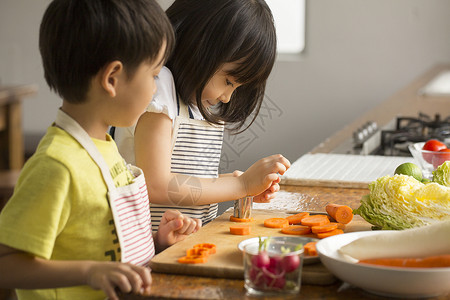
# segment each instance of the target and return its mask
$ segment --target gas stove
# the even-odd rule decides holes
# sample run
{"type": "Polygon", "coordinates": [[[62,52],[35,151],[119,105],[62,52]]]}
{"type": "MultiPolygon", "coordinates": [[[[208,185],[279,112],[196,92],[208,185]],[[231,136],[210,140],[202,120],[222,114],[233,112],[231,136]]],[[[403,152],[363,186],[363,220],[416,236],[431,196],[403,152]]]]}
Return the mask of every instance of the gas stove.
{"type": "Polygon", "coordinates": [[[423,113],[419,113],[417,117],[401,116],[397,117],[381,128],[373,121],[368,122],[354,132],[353,137],[335,149],[332,153],[356,154],[361,155],[401,156],[412,156],[407,147],[412,143],[423,142],[432,139],[437,139],[447,144],[450,143],[450,116],[443,117],[439,114],[436,114],[432,117],[423,113]]]}

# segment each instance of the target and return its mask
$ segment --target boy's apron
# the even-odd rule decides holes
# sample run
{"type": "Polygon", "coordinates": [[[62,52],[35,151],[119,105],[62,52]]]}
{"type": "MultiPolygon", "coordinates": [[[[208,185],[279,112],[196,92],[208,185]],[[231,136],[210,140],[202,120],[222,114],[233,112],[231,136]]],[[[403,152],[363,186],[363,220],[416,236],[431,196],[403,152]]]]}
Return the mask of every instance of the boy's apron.
{"type": "MultiPolygon", "coordinates": [[[[224,126],[211,124],[204,120],[195,120],[190,110],[187,105],[177,99],[178,103],[178,115],[175,120],[172,136],[171,172],[191,176],[184,182],[177,182],[175,178],[169,183],[169,197],[174,201],[174,199],[181,199],[176,191],[181,187],[183,189],[187,187],[190,191],[189,199],[198,199],[202,191],[200,181],[195,177],[210,178],[218,178],[218,173],[222,146],[224,126]]],[[[214,219],[217,215],[218,203],[203,205],[195,205],[195,202],[190,206],[173,206],[156,204],[150,203],[153,230],[156,231],[164,211],[171,209],[175,209],[192,218],[201,219],[203,225],[214,219]]]]}
{"type": "Polygon", "coordinates": [[[155,253],[153,239],[152,235],[148,195],[144,176],[142,170],[134,166],[128,165],[129,170],[135,177],[134,182],[126,186],[116,187],[111,175],[107,164],[90,137],[78,123],[60,109],[58,111],[55,124],[70,134],[73,138],[77,140],[88,153],[100,169],[108,189],[108,198],[112,213],[120,245],[121,253],[121,261],[131,263],[137,265],[146,266],[155,253]]]}

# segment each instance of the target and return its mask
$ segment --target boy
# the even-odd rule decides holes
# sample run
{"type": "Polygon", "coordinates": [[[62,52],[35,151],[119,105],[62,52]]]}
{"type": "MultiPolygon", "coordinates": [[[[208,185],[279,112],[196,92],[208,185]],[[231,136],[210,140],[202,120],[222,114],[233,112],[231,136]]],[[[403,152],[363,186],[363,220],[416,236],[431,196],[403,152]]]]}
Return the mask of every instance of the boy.
{"type": "Polygon", "coordinates": [[[17,288],[18,299],[105,299],[117,299],[115,287],[125,292],[149,293],[151,281],[150,271],[145,266],[155,253],[197,231],[201,225],[200,221],[187,218],[177,211],[167,211],[157,233],[152,238],[146,186],[140,170],[132,166],[128,168],[119,154],[114,142],[106,132],[109,125],[128,126],[134,124],[150,102],[156,89],[154,80],[172,49],[174,38],[171,25],[161,8],[152,0],[54,0],[46,10],[41,24],[39,44],[47,82],[64,100],[55,122],[47,131],[33,156],[24,167],[13,195],[0,216],[0,287],[17,288]]]}

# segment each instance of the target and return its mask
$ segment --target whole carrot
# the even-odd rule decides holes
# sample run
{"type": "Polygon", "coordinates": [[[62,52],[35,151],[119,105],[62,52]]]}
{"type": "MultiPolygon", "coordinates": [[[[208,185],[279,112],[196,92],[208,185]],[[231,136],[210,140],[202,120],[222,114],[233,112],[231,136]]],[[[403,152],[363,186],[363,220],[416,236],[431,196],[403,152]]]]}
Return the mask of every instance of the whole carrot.
{"type": "Polygon", "coordinates": [[[349,207],[345,205],[341,205],[332,203],[326,205],[326,212],[334,219],[338,222],[343,224],[347,224],[351,222],[353,218],[353,210],[349,207]]]}

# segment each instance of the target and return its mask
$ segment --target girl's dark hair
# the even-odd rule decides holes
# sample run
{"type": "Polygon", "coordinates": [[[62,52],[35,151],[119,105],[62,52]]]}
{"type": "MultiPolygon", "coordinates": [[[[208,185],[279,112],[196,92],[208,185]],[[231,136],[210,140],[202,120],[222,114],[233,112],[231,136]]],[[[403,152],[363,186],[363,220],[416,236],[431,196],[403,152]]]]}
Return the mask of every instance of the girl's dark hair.
{"type": "Polygon", "coordinates": [[[182,99],[186,104],[195,97],[198,108],[207,121],[217,124],[222,121],[235,124],[234,129],[238,130],[242,128],[247,118],[255,111],[254,117],[245,129],[255,120],[262,103],[267,79],[272,69],[276,55],[276,36],[272,14],[264,0],[176,0],[166,12],[174,27],[176,38],[176,44],[174,52],[167,65],[173,74],[177,91],[182,99]],[[220,103],[217,108],[216,113],[212,113],[202,107],[201,100],[201,94],[205,86],[214,74],[226,63],[238,62],[238,67],[228,74],[235,77],[242,85],[235,90],[228,104],[220,103]]]}
{"type": "Polygon", "coordinates": [[[101,69],[114,60],[122,61],[128,78],[132,78],[138,66],[145,61],[152,62],[157,58],[162,46],[166,42],[164,61],[168,59],[175,43],[173,29],[170,22],[161,7],[153,0],[54,0],[49,5],[44,15],[40,28],[39,46],[44,68],[45,78],[49,86],[68,102],[79,103],[83,102],[89,89],[90,81],[101,69]]]}

